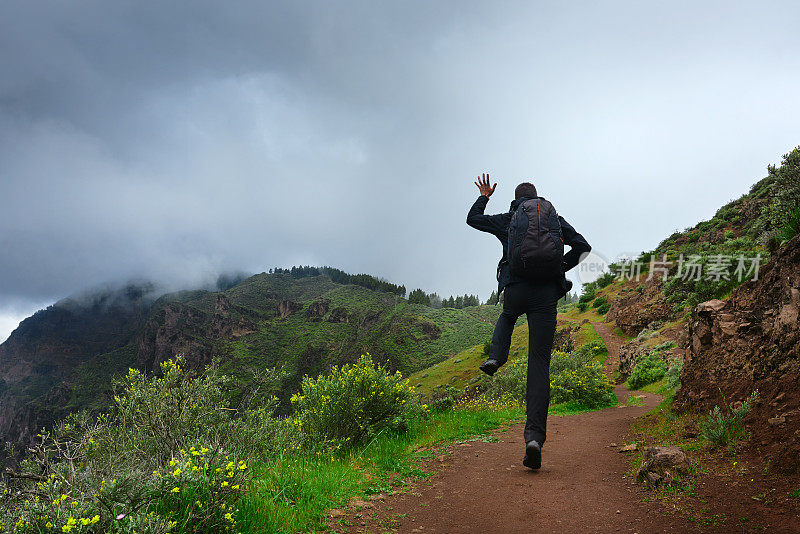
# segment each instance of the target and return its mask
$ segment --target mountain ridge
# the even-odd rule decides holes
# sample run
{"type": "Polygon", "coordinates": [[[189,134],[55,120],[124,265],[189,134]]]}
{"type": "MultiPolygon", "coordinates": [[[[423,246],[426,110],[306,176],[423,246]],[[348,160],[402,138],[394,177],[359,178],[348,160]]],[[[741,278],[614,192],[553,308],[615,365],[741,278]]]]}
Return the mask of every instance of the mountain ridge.
{"type": "MultiPolygon", "coordinates": [[[[6,342],[0,344],[0,435],[4,441],[29,440],[42,426],[48,427],[66,414],[82,409],[99,412],[110,401],[112,379],[132,367],[147,372],[157,371],[160,363],[182,353],[189,367],[199,370],[216,358],[230,371],[242,366],[284,368],[283,388],[287,398],[306,374],[315,375],[334,365],[354,361],[365,351],[392,369],[407,374],[484,340],[490,333],[499,310],[496,306],[477,306],[461,309],[436,309],[406,301],[395,293],[379,292],[361,285],[337,283],[325,274],[285,272],[254,274],[221,291],[199,289],[177,291],[156,296],[155,285],[127,285],[115,291],[104,289],[61,300],[23,320],[6,342]]],[[[351,275],[359,282],[397,291],[406,289],[365,275],[351,275]]],[[[335,276],[345,279],[339,270],[333,270],[335,276]]]]}

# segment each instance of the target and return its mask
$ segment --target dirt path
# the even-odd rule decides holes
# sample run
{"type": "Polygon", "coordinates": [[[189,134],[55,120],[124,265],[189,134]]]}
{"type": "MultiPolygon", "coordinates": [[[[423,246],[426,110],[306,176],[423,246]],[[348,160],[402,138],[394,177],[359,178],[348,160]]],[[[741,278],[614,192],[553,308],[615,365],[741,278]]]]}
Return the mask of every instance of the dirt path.
{"type": "MultiPolygon", "coordinates": [[[[345,516],[330,520],[335,532],[364,532],[381,533],[394,530],[401,533],[494,533],[551,532],[558,533],[609,532],[714,532],[714,527],[700,527],[681,518],[663,514],[655,503],[643,502],[648,493],[624,474],[630,470],[630,458],[618,450],[632,421],[657,405],[660,399],[657,395],[645,394],[643,406],[617,407],[596,412],[560,417],[550,416],[548,423],[548,440],[543,450],[543,467],[538,471],[529,470],[520,465],[524,454],[523,425],[517,424],[495,434],[499,442],[487,443],[476,441],[453,445],[450,456],[444,455],[432,461],[431,469],[435,474],[414,484],[409,491],[366,503],[346,511],[345,516]]],[[[609,363],[616,361],[620,340],[607,325],[599,323],[594,325],[609,347],[609,363]]],[[[623,385],[615,390],[623,404],[630,393],[623,385]]]]}
{"type": "MultiPolygon", "coordinates": [[[[595,330],[602,338],[608,350],[608,356],[605,363],[605,370],[608,377],[613,378],[614,370],[619,366],[619,349],[624,340],[619,335],[615,334],[608,324],[599,322],[590,322],[595,330]]],[[[626,400],[620,397],[621,401],[626,400]]]]}

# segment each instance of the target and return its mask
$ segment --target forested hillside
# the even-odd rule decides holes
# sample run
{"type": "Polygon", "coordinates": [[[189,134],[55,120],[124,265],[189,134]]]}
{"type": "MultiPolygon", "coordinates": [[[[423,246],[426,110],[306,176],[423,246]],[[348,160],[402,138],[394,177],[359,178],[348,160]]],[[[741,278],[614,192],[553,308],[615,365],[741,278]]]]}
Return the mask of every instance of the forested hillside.
{"type": "Polygon", "coordinates": [[[224,291],[197,290],[163,294],[155,300],[153,284],[130,285],[120,290],[100,290],[62,301],[24,320],[0,348],[0,433],[4,441],[28,440],[42,426],[47,427],[63,415],[85,408],[97,411],[109,403],[113,377],[122,375],[131,367],[149,373],[159,368],[159,364],[182,353],[189,368],[199,369],[217,358],[228,372],[276,367],[283,373],[280,396],[285,403],[305,374],[315,376],[335,365],[354,361],[364,353],[407,375],[486,339],[500,310],[494,306],[472,306],[461,309],[431,307],[408,302],[403,296],[406,288],[366,275],[350,275],[337,269],[304,267],[259,274],[243,279],[228,280],[224,291]]]}

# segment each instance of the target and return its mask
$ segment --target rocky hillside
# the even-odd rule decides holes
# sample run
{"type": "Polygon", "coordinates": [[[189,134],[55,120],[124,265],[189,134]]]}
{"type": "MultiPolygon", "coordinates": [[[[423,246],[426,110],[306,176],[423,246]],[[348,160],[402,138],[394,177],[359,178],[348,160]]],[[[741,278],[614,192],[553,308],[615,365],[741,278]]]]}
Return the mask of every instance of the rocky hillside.
{"type": "Polygon", "coordinates": [[[694,317],[688,324],[688,340],[681,387],[676,397],[676,405],[684,407],[706,407],[720,402],[722,397],[741,401],[757,389],[761,400],[746,421],[754,437],[764,447],[763,452],[772,457],[774,467],[783,472],[796,472],[800,466],[800,390],[796,385],[800,372],[800,234],[778,250],[769,263],[765,265],[758,280],[749,282],[735,289],[727,299],[707,301],[697,306],[694,317]]]}
{"type": "Polygon", "coordinates": [[[642,356],[655,354],[666,360],[683,360],[680,386],[674,401],[675,408],[704,411],[719,404],[742,401],[758,389],[760,398],[744,422],[753,439],[775,470],[795,473],[800,467],[800,397],[796,385],[800,363],[800,237],[795,235],[800,231],[800,147],[787,154],[779,167],[769,166],[769,175],[756,183],[748,193],[720,208],[712,218],[672,235],[634,261],[623,265],[613,265],[614,274],[625,273],[622,278],[609,275],[584,288],[584,311],[574,309],[567,313],[576,318],[598,314],[597,302],[609,303],[606,319],[630,339],[620,349],[619,380],[626,379],[642,356]],[[686,274],[690,261],[699,270],[699,276],[686,274]],[[741,278],[735,269],[745,269],[741,278]]]}
{"type": "Polygon", "coordinates": [[[100,290],[63,300],[22,321],[6,342],[0,345],[0,435],[5,440],[29,436],[41,427],[52,423],[70,397],[69,385],[74,382],[77,370],[94,363],[105,362],[124,370],[131,360],[118,354],[110,363],[108,355],[114,355],[133,341],[153,303],[152,293],[154,289],[151,285],[130,285],[120,290],[100,290]]]}
{"type": "Polygon", "coordinates": [[[285,373],[283,393],[287,396],[296,389],[304,374],[316,375],[333,365],[353,361],[366,352],[407,375],[489,338],[499,310],[494,306],[437,309],[408,303],[405,299],[359,285],[334,282],[330,276],[294,276],[286,271],[273,274],[262,273],[243,280],[224,291],[183,291],[154,298],[153,286],[131,286],[117,291],[101,291],[57,303],[25,320],[0,347],[0,437],[5,441],[25,440],[67,413],[82,409],[96,410],[105,406],[110,395],[112,379],[132,366],[151,373],[159,363],[183,353],[189,366],[199,368],[217,358],[232,373],[242,368],[280,367],[285,373]]]}

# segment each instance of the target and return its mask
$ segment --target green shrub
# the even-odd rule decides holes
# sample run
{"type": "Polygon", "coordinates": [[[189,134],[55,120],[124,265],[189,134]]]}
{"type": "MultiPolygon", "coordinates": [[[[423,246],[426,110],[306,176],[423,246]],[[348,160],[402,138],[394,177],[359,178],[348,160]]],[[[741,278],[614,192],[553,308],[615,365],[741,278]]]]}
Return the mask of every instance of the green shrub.
{"type": "Polygon", "coordinates": [[[793,150],[783,156],[780,166],[776,167],[772,165],[768,166],[769,175],[773,182],[767,195],[769,199],[769,214],[772,228],[782,229],[792,217],[791,213],[799,209],[800,205],[800,147],[795,147],[793,150]]]}
{"type": "Polygon", "coordinates": [[[728,405],[723,398],[726,414],[717,405],[711,410],[706,418],[700,422],[700,430],[703,437],[717,446],[723,446],[729,444],[734,444],[745,436],[744,430],[741,424],[741,420],[748,413],[758,398],[758,392],[756,389],[747,399],[737,406],[728,405]]]}
{"type": "Polygon", "coordinates": [[[236,460],[219,450],[213,451],[204,447],[196,448],[191,446],[189,450],[182,449],[168,464],[162,472],[154,471],[153,476],[157,481],[155,493],[159,497],[157,511],[172,524],[181,525],[181,530],[187,532],[219,532],[232,530],[236,526],[235,511],[235,503],[249,479],[248,466],[245,460],[236,460]]]}
{"type": "Polygon", "coordinates": [[[527,371],[527,358],[523,357],[514,360],[510,360],[499,369],[492,378],[487,391],[487,396],[495,398],[500,398],[506,395],[521,403],[525,403],[526,395],[527,371]]]}
{"type": "Polygon", "coordinates": [[[607,314],[610,309],[611,305],[609,303],[605,303],[597,307],[597,312],[602,315],[603,315],[607,314]]]}
{"type": "Polygon", "coordinates": [[[674,359],[664,375],[664,382],[667,388],[675,390],[681,387],[680,374],[684,364],[684,360],[682,358],[674,359]]]}
{"type": "Polygon", "coordinates": [[[615,280],[616,276],[612,270],[608,272],[604,273],[596,280],[596,283],[599,288],[603,288],[611,284],[615,280]]]}
{"type": "Polygon", "coordinates": [[[657,355],[650,353],[637,361],[631,374],[628,380],[628,385],[630,389],[638,389],[646,385],[656,382],[664,377],[666,370],[666,363],[657,355]]]}
{"type": "MultiPolygon", "coordinates": [[[[595,408],[614,404],[617,400],[613,390],[613,386],[603,371],[603,366],[596,358],[603,348],[593,344],[585,344],[575,351],[569,352],[554,351],[551,356],[550,369],[551,404],[558,404],[566,402],[573,402],[588,408],[595,408]]],[[[516,360],[510,361],[495,374],[487,394],[497,398],[507,395],[521,403],[526,402],[527,362],[525,358],[516,360]]]]}
{"type": "Polygon", "coordinates": [[[381,364],[375,365],[369,355],[362,355],[355,364],[345,364],[341,368],[334,366],[326,377],[322,375],[315,379],[305,376],[302,382],[302,391],[292,396],[291,400],[296,408],[296,424],[313,440],[331,440],[354,444],[362,443],[383,431],[405,431],[413,418],[421,414],[424,408],[415,402],[415,392],[408,379],[403,379],[400,372],[390,373],[381,364]]]}
{"type": "Polygon", "coordinates": [[[675,347],[675,342],[671,341],[667,341],[653,346],[651,350],[654,352],[661,352],[672,348],[675,347]]]}
{"type": "Polygon", "coordinates": [[[486,341],[483,345],[483,351],[482,353],[484,356],[488,356],[490,351],[491,345],[491,341],[486,341]]]}
{"type": "Polygon", "coordinates": [[[779,232],[780,239],[784,242],[788,241],[800,232],[800,204],[792,210],[788,211],[785,218],[784,223],[779,232]]]}
{"type": "MultiPolygon", "coordinates": [[[[212,365],[202,375],[194,376],[182,367],[182,358],[161,364],[162,377],[146,377],[136,370],[130,370],[126,378],[117,384],[113,412],[95,417],[82,413],[73,415],[49,432],[43,432],[34,446],[34,453],[22,461],[20,469],[23,476],[4,480],[3,494],[7,496],[0,504],[0,523],[22,525],[16,530],[24,532],[122,533],[223,532],[237,528],[236,503],[249,484],[249,471],[246,457],[262,454],[279,433],[272,430],[278,426],[270,414],[276,400],[271,396],[259,396],[250,386],[223,375],[212,365]],[[243,409],[242,392],[253,404],[243,409]],[[243,425],[250,427],[252,432],[242,432],[243,425]],[[33,493],[38,499],[26,498],[33,493]]],[[[278,374],[269,374],[269,388],[278,387],[278,374]]]]}
{"type": "Polygon", "coordinates": [[[593,308],[597,308],[603,305],[608,304],[608,299],[604,296],[600,296],[596,298],[593,300],[592,305],[593,308]]]}
{"type": "Polygon", "coordinates": [[[578,308],[580,312],[584,312],[586,311],[588,307],[588,303],[586,302],[579,302],[577,305],[578,308]]]}
{"type": "Polygon", "coordinates": [[[446,387],[435,390],[431,396],[430,406],[429,408],[431,412],[440,412],[445,411],[453,407],[462,397],[462,391],[452,386],[448,385],[446,387]]]}
{"type": "Polygon", "coordinates": [[[591,283],[583,284],[583,291],[579,299],[579,303],[587,303],[591,302],[595,298],[597,290],[597,285],[593,282],[591,283]]]}
{"type": "Polygon", "coordinates": [[[556,404],[566,402],[574,402],[590,408],[596,408],[613,404],[617,402],[613,386],[604,372],[602,363],[594,360],[594,350],[579,350],[569,353],[554,353],[551,358],[550,371],[551,403],[556,404]]]}

